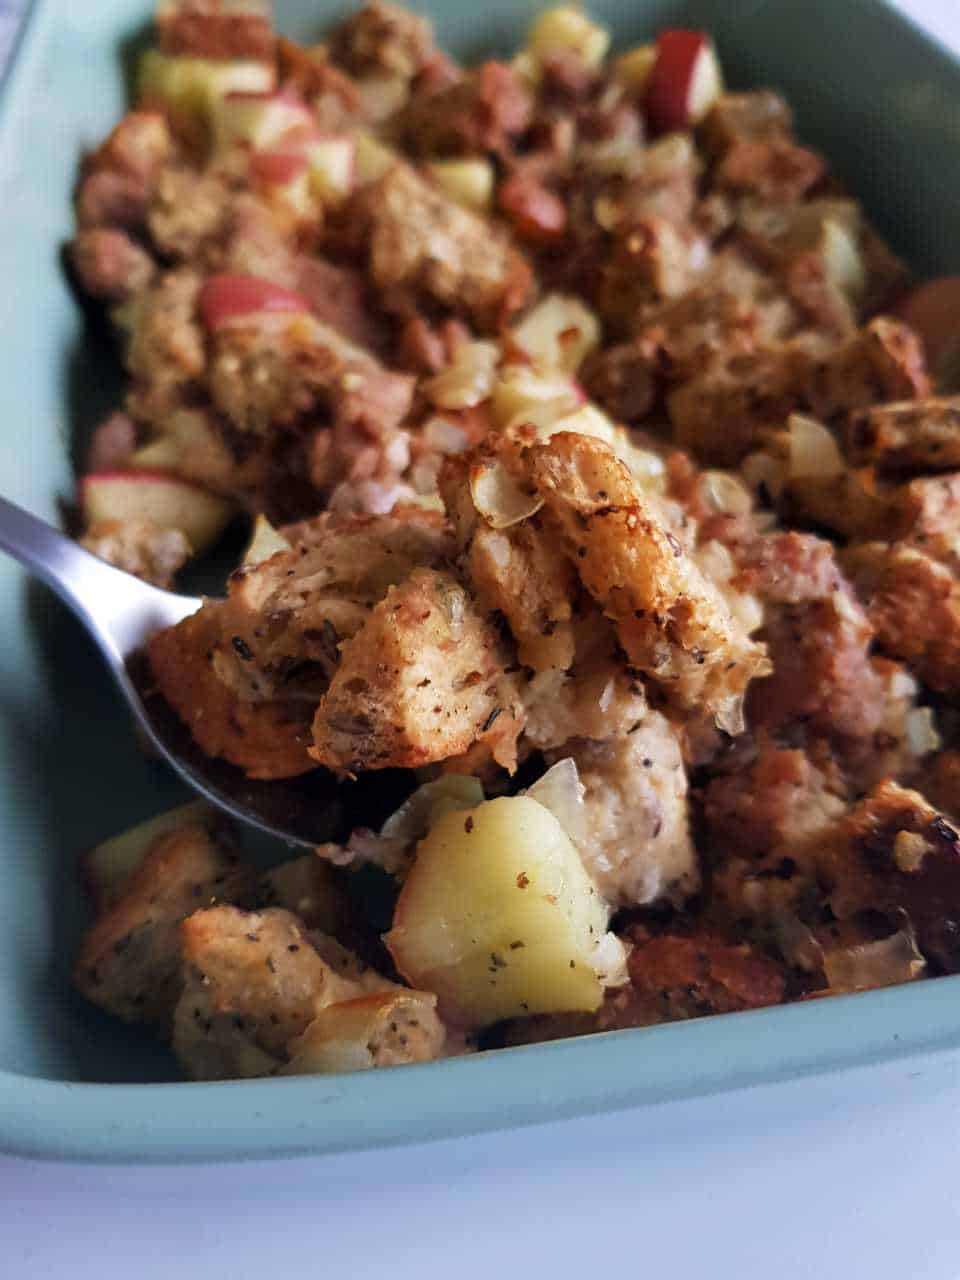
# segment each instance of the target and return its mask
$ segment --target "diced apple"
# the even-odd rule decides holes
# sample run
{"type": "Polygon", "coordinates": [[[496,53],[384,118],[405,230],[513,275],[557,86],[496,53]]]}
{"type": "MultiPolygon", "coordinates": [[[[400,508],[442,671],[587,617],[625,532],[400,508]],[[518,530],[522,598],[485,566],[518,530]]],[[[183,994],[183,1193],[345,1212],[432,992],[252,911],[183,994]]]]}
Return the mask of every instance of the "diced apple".
{"type": "Polygon", "coordinates": [[[428,172],[435,183],[449,198],[467,209],[480,213],[488,211],[492,202],[495,180],[493,169],[488,159],[435,160],[427,166],[428,172]]]}
{"type": "Polygon", "coordinates": [[[194,801],[158,815],[90,849],[81,857],[80,868],[85,888],[98,915],[109,909],[117,900],[127,879],[137,868],[156,839],[171,832],[195,825],[207,825],[215,820],[215,810],[204,801],[194,801]]]}
{"type": "Polygon", "coordinates": [[[277,531],[264,515],[258,514],[255,519],[251,539],[242,558],[242,567],[249,567],[262,562],[280,551],[291,550],[291,544],[281,533],[277,531]]]}
{"type": "Polygon", "coordinates": [[[211,488],[229,490],[236,470],[236,460],[224,442],[209,414],[201,409],[182,408],[176,411],[163,421],[161,434],[134,452],[128,461],[128,465],[138,470],[175,472],[183,478],[211,488]]]}
{"type": "Polygon", "coordinates": [[[298,221],[309,224],[317,223],[321,215],[314,192],[309,164],[303,152],[255,152],[250,155],[248,163],[250,175],[264,196],[271,202],[282,204],[298,221]]]}
{"type": "Polygon", "coordinates": [[[655,44],[646,44],[635,47],[619,57],[615,64],[615,72],[617,79],[636,95],[642,95],[645,91],[658,54],[655,44]]]}
{"type": "Polygon", "coordinates": [[[960,388],[960,277],[942,277],[927,282],[912,291],[896,308],[896,314],[918,332],[923,342],[929,366],[941,391],[952,392],[960,388]]]}
{"type": "Polygon", "coordinates": [[[80,479],[80,504],[86,524],[90,526],[102,520],[145,519],[160,527],[182,530],[193,550],[198,553],[214,543],[231,519],[235,508],[230,502],[191,482],[161,471],[141,470],[91,473],[80,479]]]}
{"type": "Polygon", "coordinates": [[[572,375],[588,355],[598,347],[600,339],[600,326],[596,315],[576,298],[558,294],[550,294],[531,311],[511,332],[511,342],[531,360],[572,375]]]}
{"type": "Polygon", "coordinates": [[[350,137],[322,138],[309,143],[305,150],[312,187],[323,203],[334,207],[346,200],[354,188],[356,177],[356,142],[350,137]]]}
{"type": "Polygon", "coordinates": [[[442,1017],[462,1027],[481,1027],[502,1019],[530,1014],[597,1009],[604,989],[595,963],[597,948],[606,933],[608,912],[571,841],[552,813],[534,800],[519,796],[490,800],[471,810],[446,814],[419,845],[416,858],[398,900],[392,929],[385,940],[399,970],[416,989],[436,992],[442,1017]]]}
{"type": "Polygon", "coordinates": [[[353,135],[355,146],[355,179],[358,185],[363,186],[376,181],[401,161],[401,157],[396,151],[379,141],[368,129],[357,129],[353,135]]]}
{"type": "Polygon", "coordinates": [[[655,60],[648,79],[644,105],[651,123],[659,133],[686,129],[702,120],[721,93],[723,86],[720,64],[710,36],[701,31],[675,28],[662,31],[657,38],[655,60]]]}
{"type": "Polygon", "coordinates": [[[144,102],[163,104],[177,116],[198,120],[206,129],[223,100],[232,94],[270,95],[276,87],[276,69],[270,62],[235,60],[222,61],[192,57],[168,55],[152,48],[143,55],[139,69],[139,95],[144,102]]]}
{"type": "Polygon", "coordinates": [[[199,301],[200,314],[204,324],[209,330],[214,331],[235,320],[259,314],[310,314],[310,306],[302,296],[284,287],[257,276],[225,273],[208,278],[201,291],[199,301]]]}
{"type": "Polygon", "coordinates": [[[304,141],[316,130],[317,122],[312,112],[301,100],[286,92],[268,93],[234,93],[222,97],[216,104],[213,115],[213,142],[215,155],[222,158],[239,145],[253,151],[267,151],[281,149],[280,143],[293,145],[304,141]]]}
{"type": "Polygon", "coordinates": [[[570,53],[576,54],[589,68],[597,68],[602,63],[610,44],[610,33],[608,29],[592,21],[580,8],[573,6],[560,6],[544,11],[534,22],[527,35],[526,49],[534,63],[541,65],[549,58],[570,53]]]}

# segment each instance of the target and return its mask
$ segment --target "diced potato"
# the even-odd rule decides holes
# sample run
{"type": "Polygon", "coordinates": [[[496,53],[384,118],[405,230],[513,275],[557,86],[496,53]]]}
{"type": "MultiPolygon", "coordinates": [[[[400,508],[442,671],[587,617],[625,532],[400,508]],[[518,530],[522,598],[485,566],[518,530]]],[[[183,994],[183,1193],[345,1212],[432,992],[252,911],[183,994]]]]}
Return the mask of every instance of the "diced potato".
{"type": "Polygon", "coordinates": [[[446,814],[419,845],[414,864],[398,900],[393,927],[385,940],[401,973],[418,989],[437,992],[442,1017],[463,1027],[475,1027],[526,1014],[597,1009],[603,997],[595,952],[606,934],[608,911],[586,871],[577,850],[552,813],[533,799],[518,796],[488,801],[472,810],[446,814]]]}
{"type": "Polygon", "coordinates": [[[610,33],[608,29],[592,21],[582,9],[572,6],[560,6],[544,11],[534,22],[527,35],[526,50],[536,64],[541,64],[550,57],[570,53],[576,53],[588,67],[597,68],[602,63],[610,44],[610,33]]]}
{"type": "Polygon", "coordinates": [[[436,185],[452,200],[464,207],[478,213],[486,213],[491,206],[495,180],[492,166],[488,160],[479,158],[432,161],[426,168],[436,185]]]}
{"type": "Polygon", "coordinates": [[[150,847],[158,837],[194,825],[212,822],[216,813],[205,801],[194,801],[162,813],[101,843],[84,854],[81,860],[81,869],[89,893],[98,914],[110,909],[120,897],[126,880],[139,866],[150,847]]]}
{"type": "Polygon", "coordinates": [[[511,332],[511,342],[530,359],[552,369],[558,369],[569,374],[575,373],[585,358],[598,347],[600,339],[600,324],[595,314],[576,298],[551,293],[531,311],[511,332]]]}

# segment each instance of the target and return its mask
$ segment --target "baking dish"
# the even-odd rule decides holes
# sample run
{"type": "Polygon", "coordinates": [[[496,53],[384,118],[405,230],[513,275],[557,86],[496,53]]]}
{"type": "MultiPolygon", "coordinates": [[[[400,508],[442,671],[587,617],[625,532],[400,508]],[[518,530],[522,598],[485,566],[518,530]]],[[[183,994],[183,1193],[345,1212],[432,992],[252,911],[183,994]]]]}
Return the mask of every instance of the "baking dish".
{"type": "MultiPolygon", "coordinates": [[[[173,1060],[88,1008],[71,992],[66,977],[84,914],[74,871],[77,850],[178,800],[174,781],[138,753],[129,725],[82,631],[48,596],[5,561],[0,564],[0,828],[4,835],[4,875],[0,892],[0,1148],[37,1156],[123,1161],[174,1160],[276,1155],[361,1148],[494,1129],[737,1087],[960,1044],[957,979],[719,1018],[515,1049],[394,1072],[219,1084],[176,1084],[173,1060]]],[[[62,273],[57,248],[71,231],[70,194],[79,152],[104,134],[123,109],[125,61],[145,31],[150,7],[139,0],[103,0],[80,11],[63,0],[36,0],[5,87],[0,118],[0,180],[4,203],[0,262],[5,345],[0,462],[4,494],[46,517],[56,519],[58,498],[71,490],[71,443],[117,399],[114,362],[102,334],[87,326],[62,273]]],[[[797,111],[799,134],[824,150],[892,242],[922,274],[959,269],[950,238],[960,197],[960,64],[877,0],[756,0],[598,2],[590,6],[625,45],[666,22],[709,27],[732,83],[770,83],[782,88],[797,111]]],[[[467,55],[514,46],[537,4],[492,0],[481,9],[460,2],[417,6],[434,15],[442,43],[467,55]]],[[[316,35],[337,5],[278,0],[280,29],[300,38],[316,35]]]]}

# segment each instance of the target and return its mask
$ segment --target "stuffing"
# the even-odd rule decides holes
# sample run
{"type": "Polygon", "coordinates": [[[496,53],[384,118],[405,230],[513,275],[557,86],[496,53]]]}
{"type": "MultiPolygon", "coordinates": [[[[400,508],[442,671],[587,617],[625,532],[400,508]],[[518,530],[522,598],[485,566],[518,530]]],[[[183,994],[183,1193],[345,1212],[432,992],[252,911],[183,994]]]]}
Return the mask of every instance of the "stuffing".
{"type": "Polygon", "coordinates": [[[231,662],[231,651],[224,637],[219,606],[211,602],[176,626],[157,633],[148,643],[147,653],[158,690],[181,718],[200,747],[210,756],[225,759],[245,770],[250,777],[263,779],[291,777],[316,767],[309,755],[309,707],[295,701],[250,701],[238,695],[224,677],[225,666],[231,662]]]}
{"type": "Polygon", "coordinates": [[[645,905],[665,899],[681,906],[700,886],[699,864],[689,828],[687,782],[677,728],[661,713],[651,710],[628,736],[613,741],[573,741],[547,758],[574,758],[584,790],[584,818],[588,839],[582,850],[584,864],[602,894],[615,907],[645,905]]]}
{"type": "Polygon", "coordinates": [[[513,710],[502,705],[505,656],[495,628],[478,612],[460,582],[448,573],[418,568],[401,585],[390,588],[355,634],[340,643],[340,661],[314,718],[312,757],[340,774],[391,767],[416,767],[461,754],[487,734],[500,742],[493,754],[506,767],[514,766],[516,727],[503,738],[499,719],[513,723],[513,710]]]}
{"type": "Polygon", "coordinates": [[[369,226],[369,270],[375,285],[382,290],[402,290],[415,296],[421,295],[469,317],[478,327],[494,329],[525,304],[531,294],[532,272],[520,253],[483,219],[450,201],[405,165],[396,165],[361,194],[362,214],[369,226]]]}
{"type": "Polygon", "coordinates": [[[850,415],[847,425],[846,443],[847,457],[855,464],[871,464],[884,471],[940,471],[960,467],[960,397],[927,397],[918,400],[889,403],[857,411],[850,415]]]}
{"type": "Polygon", "coordinates": [[[142,861],[121,886],[118,897],[86,933],[74,966],[73,982],[88,999],[126,1020],[168,1024],[182,987],[180,924],[192,912],[215,903],[232,903],[253,890],[255,872],[240,863],[223,831],[198,823],[160,836],[150,844],[142,861]]]}
{"type": "Polygon", "coordinates": [[[190,558],[190,544],[184,533],[178,529],[163,528],[147,520],[108,519],[98,521],[87,530],[80,541],[86,549],[107,562],[156,586],[166,589],[171,588],[176,574],[190,558]]]}
{"type": "Polygon", "coordinates": [[[356,994],[351,983],[339,977],[321,957],[298,918],[280,907],[252,913],[226,905],[192,913],[180,926],[183,967],[183,991],[174,1011],[173,1049],[187,1072],[197,1079],[219,1079],[272,1074],[287,1061],[289,1043],[306,1030],[318,1009],[356,994]]]}
{"type": "Polygon", "coordinates": [[[70,259],[78,283],[83,292],[95,299],[112,302],[124,301],[149,286],[156,268],[153,259],[122,230],[100,227],[79,231],[70,245],[70,259]]]}
{"type": "Polygon", "coordinates": [[[166,54],[215,59],[270,59],[274,51],[274,37],[270,17],[270,5],[262,0],[247,0],[243,6],[231,5],[228,0],[165,0],[158,5],[155,19],[158,47],[166,54]]]}
{"type": "Polygon", "coordinates": [[[734,732],[740,722],[742,698],[750,681],[769,670],[763,648],[751,640],[735,622],[718,590],[703,576],[664,523],[652,501],[639,493],[626,468],[606,445],[589,437],[561,433],[531,450],[531,474],[548,511],[560,526],[581,580],[613,622],[630,663],[656,682],[670,698],[685,706],[699,704],[714,714],[722,727],[734,732]]]}

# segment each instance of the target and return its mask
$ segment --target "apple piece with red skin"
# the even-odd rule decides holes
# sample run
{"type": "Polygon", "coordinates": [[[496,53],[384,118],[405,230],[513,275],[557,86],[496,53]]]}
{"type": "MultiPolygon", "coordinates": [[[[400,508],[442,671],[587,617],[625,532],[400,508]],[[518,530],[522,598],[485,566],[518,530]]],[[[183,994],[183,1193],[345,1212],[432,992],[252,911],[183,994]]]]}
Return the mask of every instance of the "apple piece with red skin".
{"type": "Polygon", "coordinates": [[[644,105],[650,123],[657,132],[663,133],[690,128],[704,117],[723,90],[722,74],[713,42],[704,31],[673,28],[660,32],[656,44],[656,56],[647,78],[644,105]]]}
{"type": "Polygon", "coordinates": [[[199,299],[199,311],[204,326],[212,332],[236,320],[262,314],[310,314],[310,304],[300,295],[291,290],[260,277],[242,274],[222,273],[209,278],[202,288],[199,299]]]}
{"type": "Polygon", "coordinates": [[[267,93],[229,93],[217,103],[213,119],[213,144],[215,155],[222,158],[236,147],[243,147],[251,151],[293,150],[317,132],[316,117],[303,101],[288,91],[267,93]]]}
{"type": "Polygon", "coordinates": [[[191,482],[162,471],[135,470],[90,473],[80,479],[80,506],[86,525],[90,527],[102,520],[147,520],[160,527],[182,530],[195,553],[205,550],[217,540],[232,518],[235,508],[231,502],[191,482]]]}
{"type": "Polygon", "coordinates": [[[960,388],[960,277],[940,277],[921,284],[900,301],[894,312],[918,333],[923,343],[929,367],[937,382],[938,390],[952,392],[960,388]]]}
{"type": "Polygon", "coordinates": [[[81,855],[79,869],[84,890],[95,912],[100,915],[114,905],[122,891],[123,885],[142,862],[153,842],[160,837],[189,826],[213,824],[217,819],[216,811],[204,801],[197,800],[157,815],[99,844],[81,855]]]}

